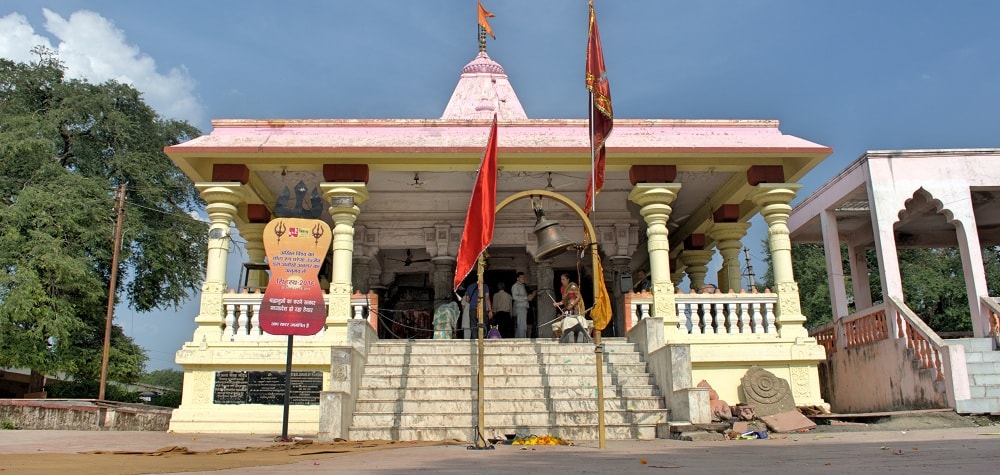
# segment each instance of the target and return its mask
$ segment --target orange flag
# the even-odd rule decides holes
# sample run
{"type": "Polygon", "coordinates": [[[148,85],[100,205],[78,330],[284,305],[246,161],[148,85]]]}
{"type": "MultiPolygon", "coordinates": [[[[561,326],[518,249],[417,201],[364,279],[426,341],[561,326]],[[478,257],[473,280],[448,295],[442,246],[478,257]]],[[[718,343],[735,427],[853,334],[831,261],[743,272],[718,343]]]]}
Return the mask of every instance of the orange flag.
{"type": "Polygon", "coordinates": [[[481,27],[495,40],[496,39],[491,27],[489,24],[487,19],[495,16],[494,14],[488,11],[482,6],[481,2],[477,2],[478,6],[478,22],[481,27]]]}
{"type": "Polygon", "coordinates": [[[590,115],[591,146],[594,154],[592,173],[588,182],[587,194],[584,208],[584,212],[588,214],[593,207],[594,196],[603,189],[605,178],[605,142],[613,127],[613,114],[609,86],[594,8],[592,0],[589,3],[589,27],[586,69],[586,87],[590,91],[593,105],[590,115]]]}
{"type": "Polygon", "coordinates": [[[457,290],[464,279],[472,270],[480,256],[484,252],[491,242],[494,234],[496,199],[497,165],[497,118],[494,114],[490,135],[472,195],[457,256],[453,290],[457,290]]]}
{"type": "Polygon", "coordinates": [[[612,316],[612,311],[611,300],[605,284],[603,266],[598,258],[593,278],[598,280],[598,294],[595,296],[594,305],[591,311],[591,316],[595,330],[602,331],[608,324],[612,316]]]}

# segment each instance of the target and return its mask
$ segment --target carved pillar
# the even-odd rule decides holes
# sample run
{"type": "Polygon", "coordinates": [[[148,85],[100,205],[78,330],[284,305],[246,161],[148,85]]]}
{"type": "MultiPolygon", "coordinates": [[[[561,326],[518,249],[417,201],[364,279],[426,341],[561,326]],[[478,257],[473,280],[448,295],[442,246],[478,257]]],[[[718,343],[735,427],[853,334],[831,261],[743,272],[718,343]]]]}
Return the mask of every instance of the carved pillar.
{"type": "Polygon", "coordinates": [[[711,238],[716,241],[716,246],[723,260],[718,276],[719,289],[723,292],[735,291],[739,292],[742,287],[742,273],[739,258],[739,254],[742,247],[742,240],[751,224],[747,223],[721,223],[717,222],[710,228],[708,233],[711,238]]]}
{"type": "Polygon", "coordinates": [[[632,288],[622,288],[621,283],[621,276],[630,275],[631,271],[630,265],[631,259],[629,256],[611,256],[609,260],[613,278],[613,282],[608,287],[613,293],[612,297],[615,328],[616,332],[616,336],[624,336],[625,332],[625,319],[627,316],[624,310],[624,294],[630,292],[632,288]]]}
{"type": "Polygon", "coordinates": [[[650,273],[653,286],[653,314],[664,319],[664,338],[667,343],[678,333],[678,321],[673,283],[670,279],[668,230],[666,225],[672,210],[670,205],[675,199],[682,184],[666,183],[636,183],[628,198],[641,207],[640,212],[647,225],[647,247],[650,263],[650,273]]]}
{"type": "Polygon", "coordinates": [[[351,316],[350,298],[352,290],[352,271],[354,248],[354,224],[360,212],[359,205],[367,201],[369,195],[364,182],[344,182],[342,183],[321,183],[320,187],[325,201],[330,205],[329,209],[333,222],[333,268],[329,299],[329,312],[327,318],[327,334],[336,341],[346,341],[347,333],[347,323],[351,316]]]}
{"type": "Polygon", "coordinates": [[[354,290],[363,294],[367,294],[370,289],[371,266],[372,258],[367,256],[354,256],[351,278],[352,278],[352,285],[354,290]]]}
{"type": "Polygon", "coordinates": [[[781,337],[807,337],[807,331],[804,326],[805,318],[802,314],[797,284],[794,280],[790,241],[787,220],[791,210],[790,203],[795,197],[797,191],[803,185],[790,183],[762,183],[755,186],[750,198],[755,204],[761,207],[761,213],[768,225],[768,239],[775,282],[775,290],[778,295],[778,307],[775,311],[781,337]]]}
{"type": "Polygon", "coordinates": [[[239,182],[213,182],[195,184],[206,203],[206,209],[210,223],[206,269],[206,276],[202,286],[200,313],[194,320],[199,325],[194,334],[195,342],[221,339],[224,320],[224,311],[222,303],[222,296],[226,290],[225,274],[230,246],[230,225],[237,215],[238,205],[245,200],[245,190],[239,182]]]}
{"type": "Polygon", "coordinates": [[[453,300],[454,294],[453,284],[456,267],[456,258],[449,256],[439,256],[431,259],[433,267],[433,274],[432,274],[434,293],[434,307],[435,309],[442,304],[447,303],[453,300]]]}
{"type": "MultiPolygon", "coordinates": [[[[267,223],[246,223],[237,225],[241,236],[245,241],[245,248],[248,254],[247,258],[249,263],[267,263],[262,233],[267,223]]],[[[254,289],[258,289],[266,286],[268,277],[266,271],[262,270],[247,270],[247,288],[254,289]]]]}
{"type": "Polygon", "coordinates": [[[694,291],[698,291],[704,286],[706,277],[708,270],[707,264],[711,261],[714,256],[715,252],[711,250],[690,250],[686,249],[680,253],[680,260],[685,266],[685,270],[690,280],[690,289],[694,291]]]}
{"type": "Polygon", "coordinates": [[[678,264],[674,259],[670,259],[670,266],[671,270],[670,279],[675,288],[679,286],[683,281],[684,277],[686,273],[686,270],[683,264],[678,264]]]}
{"type": "Polygon", "coordinates": [[[538,284],[536,298],[537,314],[536,321],[538,338],[553,338],[554,335],[550,324],[542,325],[554,319],[557,313],[556,309],[552,304],[552,298],[558,301],[562,298],[558,293],[558,289],[552,289],[554,277],[554,273],[551,260],[546,260],[536,264],[536,276],[538,284]]]}

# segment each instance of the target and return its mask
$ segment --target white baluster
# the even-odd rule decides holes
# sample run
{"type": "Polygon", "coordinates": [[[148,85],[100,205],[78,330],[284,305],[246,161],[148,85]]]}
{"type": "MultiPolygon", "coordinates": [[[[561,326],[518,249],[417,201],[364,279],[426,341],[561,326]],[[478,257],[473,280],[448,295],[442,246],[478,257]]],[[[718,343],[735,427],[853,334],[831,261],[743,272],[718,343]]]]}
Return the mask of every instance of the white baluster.
{"type": "Polygon", "coordinates": [[[260,303],[254,303],[250,306],[252,313],[250,321],[249,335],[255,337],[260,337],[262,333],[260,326],[259,312],[261,305],[260,303]]]}
{"type": "Polygon", "coordinates": [[[718,334],[725,333],[725,318],[723,312],[724,308],[724,304],[720,303],[710,304],[712,311],[712,317],[714,329],[714,333],[718,334]]]}
{"type": "Polygon", "coordinates": [[[363,306],[360,304],[354,304],[353,307],[353,312],[352,319],[360,319],[362,318],[363,306]]]}
{"type": "Polygon", "coordinates": [[[236,316],[235,318],[236,304],[229,304],[225,305],[226,309],[226,314],[225,321],[226,327],[224,333],[225,334],[229,335],[231,340],[235,336],[236,330],[236,316]]]}
{"type": "Polygon", "coordinates": [[[764,329],[762,323],[763,318],[760,312],[759,305],[761,304],[754,303],[751,307],[751,314],[752,321],[753,333],[763,333],[764,329]]]}
{"type": "Polygon", "coordinates": [[[764,318],[767,331],[771,333],[776,333],[775,322],[775,317],[773,309],[773,303],[769,302],[764,303],[765,311],[764,318]]]}
{"type": "Polygon", "coordinates": [[[644,303],[639,305],[639,320],[644,319],[650,317],[650,304],[646,303],[644,303]]]}
{"type": "Polygon", "coordinates": [[[239,307],[238,328],[235,333],[238,336],[243,336],[248,335],[249,318],[250,304],[240,304],[239,307]]]}
{"type": "Polygon", "coordinates": [[[740,333],[752,333],[752,322],[750,314],[750,304],[740,301],[738,309],[738,325],[740,333]]]}
{"type": "Polygon", "coordinates": [[[735,303],[730,303],[726,305],[727,314],[726,312],[726,333],[730,334],[734,334],[734,322],[738,317],[735,311],[736,305],[735,303]]]}

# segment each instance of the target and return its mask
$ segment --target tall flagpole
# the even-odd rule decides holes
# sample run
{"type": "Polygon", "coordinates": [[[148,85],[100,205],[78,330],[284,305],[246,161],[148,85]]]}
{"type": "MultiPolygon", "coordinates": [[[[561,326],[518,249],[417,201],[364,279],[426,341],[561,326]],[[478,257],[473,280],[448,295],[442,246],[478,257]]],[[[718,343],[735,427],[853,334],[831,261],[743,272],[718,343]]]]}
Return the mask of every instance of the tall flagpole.
{"type": "Polygon", "coordinates": [[[590,173],[592,184],[590,188],[591,211],[596,210],[596,190],[597,186],[595,170],[596,166],[596,150],[594,136],[594,94],[591,90],[589,93],[589,130],[591,149],[591,166],[590,173]]]}

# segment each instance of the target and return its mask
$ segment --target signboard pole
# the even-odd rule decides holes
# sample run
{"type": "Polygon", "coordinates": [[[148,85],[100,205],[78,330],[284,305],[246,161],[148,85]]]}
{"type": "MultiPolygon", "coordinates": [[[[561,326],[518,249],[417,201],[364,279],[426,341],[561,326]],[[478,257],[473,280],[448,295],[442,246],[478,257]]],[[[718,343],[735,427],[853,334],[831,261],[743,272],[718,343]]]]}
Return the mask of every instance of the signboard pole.
{"type": "Polygon", "coordinates": [[[285,384],[284,399],[283,416],[281,440],[283,442],[289,442],[290,440],[288,436],[288,426],[290,407],[290,402],[293,347],[293,335],[288,335],[285,376],[285,384]]]}

